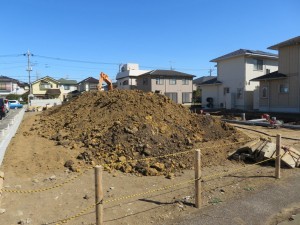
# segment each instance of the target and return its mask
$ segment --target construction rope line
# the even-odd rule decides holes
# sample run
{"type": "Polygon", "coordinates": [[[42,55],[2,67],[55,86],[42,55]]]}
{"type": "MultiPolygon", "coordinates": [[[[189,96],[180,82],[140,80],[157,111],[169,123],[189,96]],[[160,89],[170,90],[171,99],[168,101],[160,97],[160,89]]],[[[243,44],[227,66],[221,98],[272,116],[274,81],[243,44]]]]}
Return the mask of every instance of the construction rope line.
{"type": "MultiPolygon", "coordinates": [[[[95,167],[88,167],[87,169],[73,177],[59,184],[53,186],[40,189],[32,190],[17,190],[7,189],[3,189],[4,192],[15,193],[25,194],[36,193],[47,191],[60,187],[73,181],[77,178],[78,178],[83,174],[90,169],[92,169],[95,167]]],[[[175,156],[182,154],[187,154],[195,151],[193,148],[192,150],[188,150],[183,152],[179,152],[170,154],[153,157],[146,158],[142,159],[138,159],[130,160],[123,162],[115,162],[108,164],[103,164],[104,168],[106,166],[115,165],[113,166],[120,165],[132,162],[141,161],[154,160],[160,158],[165,158],[175,156]]],[[[256,139],[252,139],[243,141],[239,142],[236,142],[228,144],[222,145],[218,145],[202,148],[205,149],[217,148],[221,147],[228,146],[255,140],[256,139]]]]}

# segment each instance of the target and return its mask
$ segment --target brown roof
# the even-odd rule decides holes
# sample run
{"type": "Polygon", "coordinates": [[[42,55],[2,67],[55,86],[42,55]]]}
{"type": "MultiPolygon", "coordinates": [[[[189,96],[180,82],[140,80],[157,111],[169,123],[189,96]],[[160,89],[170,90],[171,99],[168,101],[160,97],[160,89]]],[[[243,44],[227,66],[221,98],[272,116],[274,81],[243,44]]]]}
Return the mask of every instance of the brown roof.
{"type": "Polygon", "coordinates": [[[61,93],[60,89],[49,89],[46,91],[46,95],[60,95],[61,93]]]}

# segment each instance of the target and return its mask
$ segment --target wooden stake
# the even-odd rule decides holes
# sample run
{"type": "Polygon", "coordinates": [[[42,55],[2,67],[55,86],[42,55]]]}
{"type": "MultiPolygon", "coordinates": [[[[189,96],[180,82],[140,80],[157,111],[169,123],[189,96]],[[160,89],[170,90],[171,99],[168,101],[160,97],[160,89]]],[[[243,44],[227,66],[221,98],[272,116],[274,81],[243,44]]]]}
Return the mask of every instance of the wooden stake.
{"type": "Polygon", "coordinates": [[[201,195],[201,161],[201,153],[200,149],[196,149],[195,154],[195,207],[200,209],[202,200],[201,195]]]}
{"type": "Polygon", "coordinates": [[[1,202],[2,190],[4,182],[4,172],[0,171],[0,208],[1,206],[1,202]]]}
{"type": "Polygon", "coordinates": [[[276,179],[280,179],[281,177],[280,171],[281,163],[280,148],[281,150],[281,134],[278,134],[276,138],[276,152],[275,169],[275,175],[276,179]]]}
{"type": "Polygon", "coordinates": [[[95,166],[95,194],[96,212],[96,225],[103,225],[103,195],[102,178],[102,166],[95,166]]]}

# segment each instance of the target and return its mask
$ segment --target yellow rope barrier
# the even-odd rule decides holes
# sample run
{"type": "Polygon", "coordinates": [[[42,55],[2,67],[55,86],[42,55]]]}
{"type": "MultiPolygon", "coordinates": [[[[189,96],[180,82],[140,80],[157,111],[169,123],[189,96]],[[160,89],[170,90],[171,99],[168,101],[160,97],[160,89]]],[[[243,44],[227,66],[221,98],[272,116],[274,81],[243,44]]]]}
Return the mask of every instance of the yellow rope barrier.
{"type": "MultiPolygon", "coordinates": [[[[103,203],[108,203],[115,202],[140,196],[154,193],[160,191],[173,188],[179,186],[190,183],[194,182],[197,179],[191,179],[176,184],[165,186],[160,188],[154,189],[144,192],[134,194],[113,199],[103,201],[103,203]]],[[[215,176],[217,177],[219,176],[220,177],[224,175],[225,174],[229,174],[245,170],[251,167],[268,161],[272,159],[268,159],[256,163],[249,166],[233,170],[229,171],[230,172],[225,172],[204,177],[205,179],[210,178],[215,176]]],[[[92,205],[84,209],[80,212],[73,216],[66,218],[62,220],[58,223],[55,225],[60,225],[64,223],[66,223],[81,216],[83,213],[91,209],[97,205],[95,204],[92,205]]],[[[199,178],[202,179],[204,178],[199,178]]]]}
{"type": "MultiPolygon", "coordinates": [[[[117,198],[109,200],[103,201],[103,203],[107,203],[119,201],[123,200],[140,196],[150,194],[156,192],[161,191],[175,187],[185,184],[190,183],[195,181],[195,179],[191,179],[172,185],[166,186],[159,188],[150,190],[145,192],[139,193],[134,194],[117,198]]],[[[84,209],[80,212],[75,215],[64,219],[59,221],[56,225],[60,225],[76,218],[80,217],[82,214],[96,206],[96,204],[94,204],[84,209]]],[[[96,203],[99,204],[101,203],[96,203]]]]}
{"type": "Polygon", "coordinates": [[[75,176],[65,181],[60,184],[59,184],[49,187],[33,190],[16,190],[4,189],[1,191],[12,193],[17,193],[26,194],[42,192],[54,189],[60,187],[73,181],[79,177],[85,172],[88,170],[84,170],[86,171],[81,172],[75,176]]]}
{"type": "MultiPolygon", "coordinates": [[[[85,172],[90,169],[92,169],[95,167],[88,167],[85,171],[81,172],[75,176],[66,181],[56,185],[49,187],[33,190],[29,190],[3,189],[4,192],[13,193],[25,194],[36,193],[47,191],[57,188],[58,188],[73,181],[79,177],[85,172]]],[[[194,148],[190,150],[173,153],[159,156],[151,157],[140,159],[128,160],[124,162],[118,162],[106,164],[103,164],[104,167],[114,165],[114,166],[119,165],[125,164],[130,162],[154,160],[160,158],[164,158],[185,154],[187,154],[191,152],[194,152],[194,148]]],[[[252,139],[243,141],[237,142],[235,142],[223,145],[216,145],[203,148],[206,149],[217,148],[227,146],[234,145],[251,141],[255,140],[256,139],[252,139]]]]}

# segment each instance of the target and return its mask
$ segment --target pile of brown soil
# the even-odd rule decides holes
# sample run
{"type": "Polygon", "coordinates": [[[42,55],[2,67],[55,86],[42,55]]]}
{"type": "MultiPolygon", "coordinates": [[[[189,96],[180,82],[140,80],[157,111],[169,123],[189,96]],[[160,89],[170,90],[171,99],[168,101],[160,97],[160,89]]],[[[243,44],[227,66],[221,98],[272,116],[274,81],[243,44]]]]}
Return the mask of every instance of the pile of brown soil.
{"type": "MultiPolygon", "coordinates": [[[[75,170],[81,165],[100,164],[105,165],[106,170],[116,169],[126,172],[148,175],[168,174],[179,170],[193,167],[193,154],[185,155],[179,155],[175,157],[163,158],[152,160],[134,161],[134,160],[180,152],[206,145],[236,142],[246,137],[234,128],[210,116],[193,114],[186,108],[178,104],[173,103],[169,98],[161,95],[139,91],[114,90],[107,92],[87,92],[67,103],[42,113],[32,126],[30,133],[36,133],[42,137],[56,141],[57,145],[61,145],[72,150],[76,150],[80,153],[77,158],[66,162],[65,166],[75,170]]],[[[203,166],[219,164],[226,159],[228,148],[218,148],[216,149],[208,149],[203,151],[203,166]]]]}

